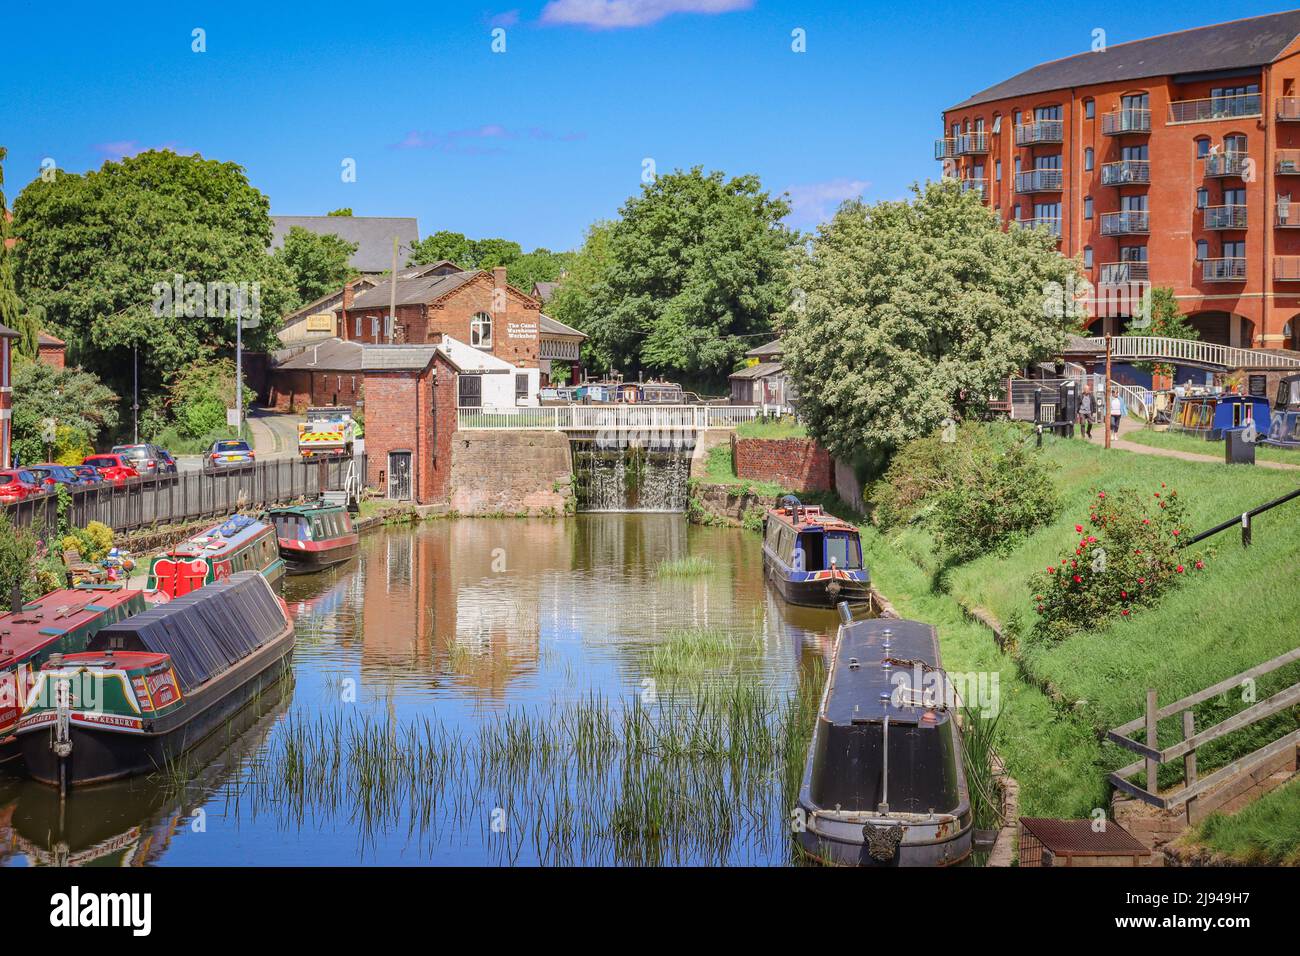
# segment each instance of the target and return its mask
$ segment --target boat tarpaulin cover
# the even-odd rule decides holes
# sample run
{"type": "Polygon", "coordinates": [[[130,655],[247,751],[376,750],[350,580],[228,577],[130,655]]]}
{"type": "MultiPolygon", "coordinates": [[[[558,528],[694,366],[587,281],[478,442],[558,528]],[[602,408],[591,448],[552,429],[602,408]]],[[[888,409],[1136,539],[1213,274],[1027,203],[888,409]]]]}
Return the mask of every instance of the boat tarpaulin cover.
{"type": "Polygon", "coordinates": [[[117,647],[169,654],[185,693],[215,677],[281,633],[289,623],[267,580],[258,572],[246,571],[195,590],[105,629],[96,636],[92,649],[117,647]]]}

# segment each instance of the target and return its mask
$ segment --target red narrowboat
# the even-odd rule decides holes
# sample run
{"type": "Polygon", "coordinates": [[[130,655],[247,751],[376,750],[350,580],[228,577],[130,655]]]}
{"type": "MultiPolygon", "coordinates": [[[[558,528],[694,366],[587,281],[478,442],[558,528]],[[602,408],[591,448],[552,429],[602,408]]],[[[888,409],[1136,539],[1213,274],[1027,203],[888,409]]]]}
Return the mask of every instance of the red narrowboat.
{"type": "Polygon", "coordinates": [[[349,560],[357,554],[359,549],[359,536],[355,530],[347,509],[341,505],[314,503],[304,505],[275,508],[267,512],[266,519],[275,527],[280,555],[284,560],[289,574],[311,573],[349,560]]]}

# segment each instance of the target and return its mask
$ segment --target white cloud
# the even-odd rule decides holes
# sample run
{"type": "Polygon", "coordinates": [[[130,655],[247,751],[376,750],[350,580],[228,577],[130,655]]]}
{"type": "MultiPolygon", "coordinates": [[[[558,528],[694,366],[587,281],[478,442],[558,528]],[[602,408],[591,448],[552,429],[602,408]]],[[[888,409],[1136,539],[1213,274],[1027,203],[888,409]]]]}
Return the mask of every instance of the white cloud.
{"type": "Polygon", "coordinates": [[[551,24],[579,25],[599,29],[631,28],[649,25],[675,13],[716,14],[751,9],[754,0],[550,0],[541,14],[541,22],[551,24]]]}
{"type": "Polygon", "coordinates": [[[791,186],[787,188],[791,209],[788,219],[796,225],[815,225],[829,219],[842,201],[859,197],[872,185],[868,181],[844,178],[839,178],[823,182],[791,186]]]}

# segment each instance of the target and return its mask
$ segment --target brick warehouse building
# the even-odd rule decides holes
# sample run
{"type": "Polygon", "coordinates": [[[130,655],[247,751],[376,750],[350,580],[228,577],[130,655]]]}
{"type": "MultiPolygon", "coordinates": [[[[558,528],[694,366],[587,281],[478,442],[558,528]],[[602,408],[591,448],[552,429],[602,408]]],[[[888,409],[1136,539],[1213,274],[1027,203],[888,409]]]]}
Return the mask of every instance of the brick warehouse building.
{"type": "MultiPolygon", "coordinates": [[[[1204,27],[1122,44],[1042,64],[984,90],[944,112],[944,137],[936,141],[935,156],[968,189],[977,190],[1006,223],[1043,226],[1058,236],[1062,253],[1079,258],[1100,299],[1140,281],[1171,288],[1204,342],[1243,346],[1300,349],[1300,10],[1204,27]]],[[[1124,318],[1095,318],[1091,332],[1120,332],[1124,318]]]]}

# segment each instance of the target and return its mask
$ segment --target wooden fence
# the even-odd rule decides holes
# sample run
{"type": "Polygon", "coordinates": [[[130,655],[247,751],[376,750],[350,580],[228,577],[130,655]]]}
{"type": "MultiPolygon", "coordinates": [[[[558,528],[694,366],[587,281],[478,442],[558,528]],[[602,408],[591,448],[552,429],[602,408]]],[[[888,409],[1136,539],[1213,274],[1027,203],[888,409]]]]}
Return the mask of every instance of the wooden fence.
{"type": "MultiPolygon", "coordinates": [[[[240,509],[270,506],[343,488],[353,457],[308,462],[298,458],[258,462],[248,468],[210,473],[196,471],[127,481],[121,488],[107,484],[69,489],[71,497],[68,519],[73,526],[83,527],[91,521],[99,521],[120,532],[211,517],[222,517],[240,509]]],[[[58,494],[52,491],[3,506],[6,514],[17,525],[52,528],[57,525],[58,494]]],[[[355,456],[357,474],[366,475],[365,455],[355,456]]]]}
{"type": "Polygon", "coordinates": [[[1250,787],[1249,779],[1275,764],[1293,760],[1300,741],[1300,731],[1293,731],[1208,775],[1200,777],[1197,766],[1197,748],[1300,704],[1300,683],[1294,684],[1210,727],[1196,731],[1193,707],[1300,660],[1300,647],[1166,706],[1157,707],[1157,690],[1148,689],[1144,716],[1108,731],[1106,738],[1144,758],[1109,775],[1116,788],[1146,803],[1166,810],[1185,806],[1189,823],[1194,823],[1238,793],[1242,786],[1250,787]],[[1184,779],[1181,786],[1160,794],[1157,781],[1159,765],[1182,757],[1184,779]],[[1166,748],[1158,747],[1158,723],[1175,715],[1181,720],[1182,741],[1166,748]],[[1145,769],[1145,787],[1129,779],[1145,769]],[[1144,729],[1144,743],[1130,738],[1130,734],[1144,729]]]}

